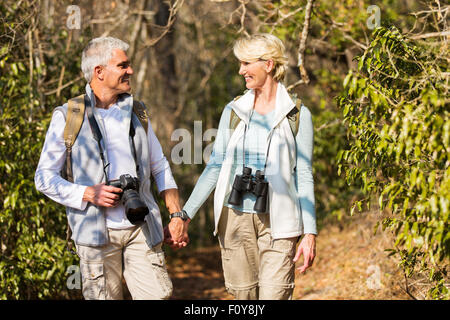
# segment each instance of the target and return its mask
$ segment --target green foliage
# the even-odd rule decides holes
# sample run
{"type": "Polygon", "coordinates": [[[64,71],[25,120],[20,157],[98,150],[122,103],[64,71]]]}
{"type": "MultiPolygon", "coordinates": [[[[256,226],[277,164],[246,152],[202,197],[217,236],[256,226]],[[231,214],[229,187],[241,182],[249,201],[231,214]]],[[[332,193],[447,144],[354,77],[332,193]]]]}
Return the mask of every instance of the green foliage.
{"type": "Polygon", "coordinates": [[[393,252],[399,255],[401,266],[409,278],[415,273],[427,273],[433,286],[427,297],[438,299],[449,298],[449,293],[444,284],[448,272],[449,240],[450,169],[448,156],[450,152],[450,127],[448,102],[448,50],[435,45],[414,42],[404,37],[396,28],[377,28],[373,33],[374,39],[358,61],[358,72],[349,72],[344,82],[345,91],[338,99],[347,127],[348,138],[351,146],[338,153],[339,169],[344,171],[348,184],[359,182],[366,198],[354,202],[352,212],[357,208],[361,211],[364,205],[370,206],[370,199],[377,197],[380,210],[384,210],[387,215],[381,222],[382,228],[392,230],[396,237],[393,252]]]}
{"type": "MultiPolygon", "coordinates": [[[[368,15],[366,9],[371,1],[315,1],[305,57],[311,84],[298,86],[293,89],[312,112],[315,131],[313,168],[315,181],[316,209],[319,219],[329,216],[343,218],[350,198],[364,198],[353,203],[353,211],[367,209],[374,198],[387,216],[380,224],[384,229],[394,231],[397,237],[392,253],[397,255],[407,277],[424,272],[434,285],[428,296],[432,298],[448,297],[448,290],[445,286],[448,259],[449,153],[448,86],[448,51],[436,46],[411,42],[394,29],[379,29],[373,34],[374,40],[359,60],[358,70],[345,75],[351,66],[344,53],[362,51],[355,43],[368,45],[366,22],[368,15]],[[332,99],[343,91],[337,104],[332,99]]],[[[43,1],[21,1],[5,0],[0,3],[0,116],[0,299],[55,298],[79,297],[79,292],[66,289],[67,267],[77,263],[77,258],[65,250],[66,219],[64,209],[35,190],[33,177],[53,108],[81,92],[84,84],[80,79],[80,53],[94,25],[72,34],[65,27],[63,18],[57,26],[40,20],[43,1]],[[61,84],[74,81],[57,95],[61,72],[64,68],[61,84]]],[[[240,21],[226,25],[214,11],[206,19],[200,12],[191,19],[179,16],[173,34],[177,36],[174,49],[178,61],[180,103],[186,105],[182,115],[174,120],[173,127],[193,129],[193,120],[203,120],[203,130],[216,127],[225,104],[243,91],[245,85],[238,73],[238,64],[230,48],[241,26],[240,21]],[[177,48],[186,41],[190,46],[177,48]]],[[[300,78],[295,60],[304,19],[306,1],[283,0],[279,1],[250,1],[247,6],[248,17],[255,17],[245,26],[276,34],[284,41],[291,62],[286,84],[295,83],[300,78]]],[[[212,201],[207,201],[191,224],[190,231],[191,245],[208,245],[217,241],[212,236],[212,201]]],[[[414,21],[406,15],[415,8],[403,1],[382,0],[376,3],[381,8],[382,26],[388,26],[393,21],[404,30],[411,28],[414,21]]],[[[187,199],[205,164],[171,166],[183,199],[187,199]]],[[[154,107],[161,93],[154,86],[162,80],[156,77],[148,89],[154,95],[147,99],[153,115],[161,111],[154,107]]],[[[64,15],[66,6],[73,3],[67,0],[55,2],[56,10],[64,15]]],[[[127,42],[131,33],[124,27],[120,36],[127,42]]],[[[164,203],[159,199],[165,224],[167,219],[164,203]]],[[[151,60],[162,64],[152,49],[151,60]]],[[[178,94],[163,86],[170,96],[178,94]]]]}
{"type": "MultiPolygon", "coordinates": [[[[31,66],[29,62],[29,51],[27,40],[33,29],[33,23],[29,13],[37,9],[32,3],[21,2],[20,6],[13,1],[8,1],[0,3],[0,11],[4,20],[1,33],[5,35],[15,35],[11,37],[2,37],[0,44],[0,114],[0,248],[1,252],[0,265],[0,299],[29,299],[58,298],[76,296],[77,292],[67,290],[66,282],[67,278],[66,272],[68,265],[77,264],[75,257],[66,250],[65,234],[67,221],[64,208],[45,198],[35,190],[34,175],[51,115],[51,111],[43,106],[43,88],[37,82],[57,78],[58,70],[45,67],[45,60],[39,66],[35,63],[31,66]],[[14,11],[8,10],[7,6],[14,7],[14,11]]],[[[45,101],[51,104],[56,103],[54,94],[45,101]]],[[[56,46],[52,49],[58,50],[56,46]]]]}

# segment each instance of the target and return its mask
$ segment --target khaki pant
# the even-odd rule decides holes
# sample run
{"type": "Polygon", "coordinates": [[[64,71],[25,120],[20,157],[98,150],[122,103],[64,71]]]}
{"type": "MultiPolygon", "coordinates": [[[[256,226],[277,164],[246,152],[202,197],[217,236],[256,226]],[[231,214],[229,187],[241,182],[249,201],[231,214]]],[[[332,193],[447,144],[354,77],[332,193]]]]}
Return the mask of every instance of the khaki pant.
{"type": "Polygon", "coordinates": [[[155,249],[150,249],[145,241],[145,237],[139,226],[127,229],[108,229],[110,242],[106,245],[99,247],[93,247],[77,245],[77,253],[80,259],[80,267],[82,278],[82,290],[84,298],[88,300],[96,299],[107,300],[123,299],[122,279],[124,278],[130,293],[133,299],[167,299],[172,293],[172,283],[168,275],[165,264],[165,257],[160,245],[155,249]]]}
{"type": "Polygon", "coordinates": [[[224,206],[221,216],[218,229],[225,283],[227,290],[239,300],[287,300],[292,298],[295,276],[295,265],[293,261],[297,241],[297,237],[285,239],[272,239],[270,231],[270,219],[269,214],[260,214],[244,213],[224,206]]]}

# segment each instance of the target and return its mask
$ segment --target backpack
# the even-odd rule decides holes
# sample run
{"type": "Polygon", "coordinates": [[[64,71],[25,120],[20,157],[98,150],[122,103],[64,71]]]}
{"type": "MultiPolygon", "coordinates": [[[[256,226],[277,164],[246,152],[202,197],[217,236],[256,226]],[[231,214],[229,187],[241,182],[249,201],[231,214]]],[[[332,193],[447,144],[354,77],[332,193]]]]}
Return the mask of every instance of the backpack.
{"type": "MultiPolygon", "coordinates": [[[[288,113],[286,117],[288,118],[289,124],[295,140],[295,138],[298,132],[299,126],[299,119],[301,107],[301,99],[297,98],[296,94],[292,95],[291,94],[291,98],[295,103],[295,105],[293,109],[288,113]]],[[[232,108],[231,112],[229,124],[229,128],[231,129],[235,129],[241,120],[233,109],[232,108]]],[[[235,101],[241,97],[242,95],[235,97],[233,101],[235,101]]]]}
{"type": "MultiPolygon", "coordinates": [[[[66,149],[66,157],[62,173],[63,178],[73,183],[72,162],[72,147],[78,135],[84,120],[85,104],[84,102],[85,94],[84,94],[68,100],[68,106],[66,118],[66,123],[64,131],[64,141],[66,149]]],[[[133,99],[133,111],[136,115],[144,128],[146,133],[148,132],[148,120],[149,116],[145,106],[142,102],[133,99]]],[[[71,236],[71,230],[68,223],[66,233],[66,239],[68,250],[74,254],[73,246],[70,240],[71,236]]]]}

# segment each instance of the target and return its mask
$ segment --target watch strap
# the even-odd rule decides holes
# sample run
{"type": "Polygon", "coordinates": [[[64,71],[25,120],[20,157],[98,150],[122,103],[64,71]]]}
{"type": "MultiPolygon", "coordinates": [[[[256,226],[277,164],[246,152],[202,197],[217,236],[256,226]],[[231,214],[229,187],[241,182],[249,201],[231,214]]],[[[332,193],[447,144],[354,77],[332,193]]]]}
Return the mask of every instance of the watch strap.
{"type": "Polygon", "coordinates": [[[170,214],[170,217],[171,219],[177,217],[181,218],[184,221],[188,221],[186,220],[190,218],[189,217],[186,212],[187,211],[182,210],[181,211],[175,212],[170,214]]]}

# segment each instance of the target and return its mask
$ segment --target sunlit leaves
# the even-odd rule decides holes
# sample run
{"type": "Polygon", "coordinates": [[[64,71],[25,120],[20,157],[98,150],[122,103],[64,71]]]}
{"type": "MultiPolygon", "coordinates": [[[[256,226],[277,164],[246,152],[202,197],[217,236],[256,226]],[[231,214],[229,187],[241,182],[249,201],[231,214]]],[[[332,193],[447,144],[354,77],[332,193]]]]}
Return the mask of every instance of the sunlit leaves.
{"type": "MultiPolygon", "coordinates": [[[[8,32],[14,30],[14,37],[1,37],[0,42],[0,118],[0,299],[35,299],[67,297],[66,280],[66,270],[69,265],[76,263],[76,258],[65,250],[65,232],[66,224],[65,209],[46,199],[36,191],[34,184],[34,175],[52,110],[57,104],[54,96],[47,96],[48,107],[43,106],[40,99],[43,90],[32,82],[30,85],[30,73],[29,52],[26,45],[26,36],[31,22],[30,15],[36,7],[30,2],[1,1],[0,6],[1,17],[11,22],[6,26],[8,32]],[[5,6],[13,4],[17,10],[7,10],[5,6]]],[[[35,81],[43,71],[33,64],[31,81],[35,81]]],[[[46,75],[56,80],[59,73],[56,69],[46,75]]],[[[75,75],[68,71],[66,76],[71,77],[75,75]]],[[[46,67],[42,61],[41,68],[46,67]]],[[[42,39],[47,35],[41,34],[42,39]]]]}
{"type": "Polygon", "coordinates": [[[367,198],[355,202],[352,209],[361,211],[364,204],[376,196],[380,210],[384,210],[389,216],[383,220],[383,227],[395,232],[396,239],[394,252],[400,255],[402,266],[408,276],[416,272],[429,272],[435,287],[429,292],[430,298],[441,298],[449,294],[442,281],[447,274],[449,251],[448,219],[450,192],[449,161],[448,156],[450,152],[449,129],[448,86],[448,58],[435,54],[434,48],[416,44],[404,38],[396,28],[378,28],[373,32],[374,40],[358,60],[358,72],[350,72],[344,80],[345,91],[338,100],[347,126],[350,148],[339,153],[338,158],[340,169],[344,172],[349,184],[357,182],[362,184],[361,188],[367,198]]]}

